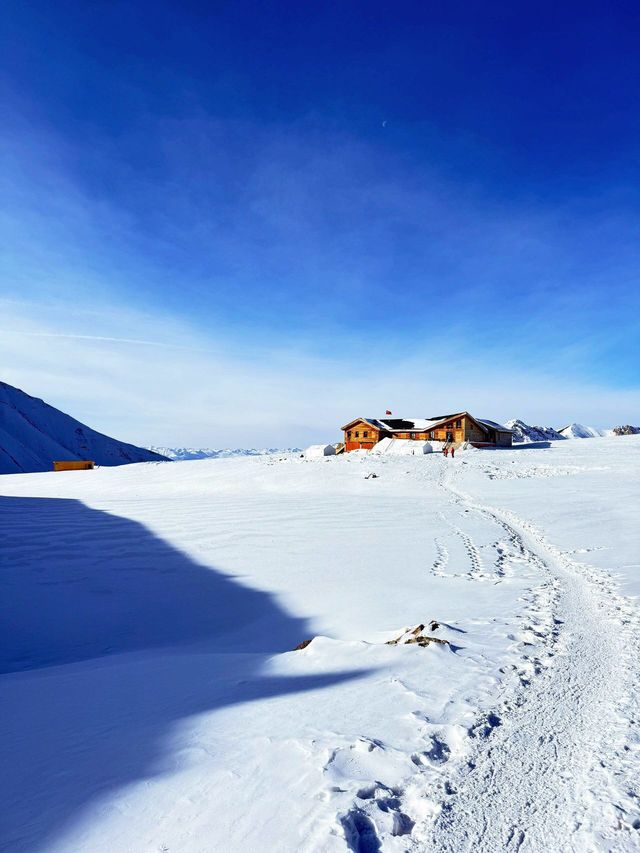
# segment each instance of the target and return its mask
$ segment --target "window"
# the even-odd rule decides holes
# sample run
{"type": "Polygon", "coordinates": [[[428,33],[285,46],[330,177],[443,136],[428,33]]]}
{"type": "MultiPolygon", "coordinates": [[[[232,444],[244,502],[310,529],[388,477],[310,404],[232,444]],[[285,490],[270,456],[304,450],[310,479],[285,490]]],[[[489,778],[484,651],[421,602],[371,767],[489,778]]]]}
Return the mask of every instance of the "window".
{"type": "Polygon", "coordinates": [[[457,421],[456,419],[455,427],[458,429],[460,429],[462,425],[461,420],[462,419],[458,419],[457,421]]]}
{"type": "Polygon", "coordinates": [[[416,439],[416,434],[417,433],[413,432],[409,434],[411,439],[416,439]]]}
{"type": "Polygon", "coordinates": [[[363,438],[367,438],[368,436],[368,431],[364,431],[363,434],[363,438]]]}
{"type": "Polygon", "coordinates": [[[348,431],[347,434],[347,439],[351,439],[351,431],[348,431]]]}
{"type": "Polygon", "coordinates": [[[429,439],[433,440],[434,438],[434,432],[432,431],[430,432],[429,433],[429,439]]]}
{"type": "Polygon", "coordinates": [[[355,438],[359,438],[359,431],[356,431],[355,434],[355,438]]]}

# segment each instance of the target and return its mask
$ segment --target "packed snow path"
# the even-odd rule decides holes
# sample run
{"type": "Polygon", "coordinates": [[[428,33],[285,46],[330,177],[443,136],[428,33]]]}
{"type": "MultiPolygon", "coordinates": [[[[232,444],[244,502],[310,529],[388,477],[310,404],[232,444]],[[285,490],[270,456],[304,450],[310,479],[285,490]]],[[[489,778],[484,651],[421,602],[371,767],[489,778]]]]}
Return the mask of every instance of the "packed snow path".
{"type": "Polygon", "coordinates": [[[443,851],[566,853],[637,850],[640,842],[640,742],[638,736],[640,544],[637,521],[640,437],[561,442],[558,447],[390,460],[355,454],[307,463],[296,456],[146,465],[64,474],[32,474],[0,478],[0,565],[7,594],[2,598],[0,704],[4,774],[0,848],[14,853],[202,853],[259,850],[269,853],[437,853],[443,851]],[[388,646],[387,641],[420,622],[444,644],[388,646]],[[302,652],[291,649],[314,637],[302,652]]]}
{"type": "Polygon", "coordinates": [[[533,526],[508,513],[479,505],[450,486],[451,476],[443,481],[453,500],[495,519],[528,558],[559,585],[554,608],[555,629],[544,659],[535,659],[534,678],[522,677],[520,689],[509,691],[499,706],[481,720],[475,730],[477,745],[456,780],[450,783],[451,796],[444,802],[440,816],[417,849],[455,853],[466,851],[571,851],[631,849],[640,845],[635,835],[639,822],[618,803],[627,792],[612,790],[616,774],[621,775],[630,749],[626,744],[631,695],[635,688],[638,664],[638,620],[632,604],[619,597],[609,581],[584,574],[585,569],[546,543],[533,526]],[[625,828],[633,834],[615,832],[625,828]]]}

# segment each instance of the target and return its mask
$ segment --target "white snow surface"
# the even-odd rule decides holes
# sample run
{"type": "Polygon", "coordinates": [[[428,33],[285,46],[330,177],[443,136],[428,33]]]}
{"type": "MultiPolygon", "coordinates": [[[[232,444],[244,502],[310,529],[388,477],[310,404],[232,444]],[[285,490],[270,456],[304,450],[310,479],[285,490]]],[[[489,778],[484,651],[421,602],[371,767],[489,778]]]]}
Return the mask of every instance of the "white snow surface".
{"type": "Polygon", "coordinates": [[[407,458],[345,453],[314,466],[294,455],[239,458],[3,477],[0,501],[3,571],[0,713],[3,735],[1,849],[17,853],[138,853],[402,851],[522,851],[637,851],[640,838],[640,757],[638,684],[640,663],[640,535],[637,520],[640,436],[463,453],[449,460],[439,453],[407,458]],[[448,644],[385,644],[417,625],[448,644]]]}
{"type": "Polygon", "coordinates": [[[0,381],[0,474],[27,472],[51,471],[53,460],[92,460],[101,465],[111,466],[146,461],[161,461],[164,457],[146,449],[116,440],[94,430],[41,400],[33,397],[10,385],[0,381]]]}
{"type": "Polygon", "coordinates": [[[372,449],[372,453],[379,454],[404,456],[429,454],[433,452],[432,444],[428,441],[424,440],[398,439],[391,437],[387,437],[376,443],[372,449]]]}
{"type": "Polygon", "coordinates": [[[313,445],[305,449],[304,454],[304,458],[309,459],[314,459],[323,458],[328,456],[332,456],[336,454],[336,450],[335,446],[328,444],[324,444],[320,445],[313,445]]]}

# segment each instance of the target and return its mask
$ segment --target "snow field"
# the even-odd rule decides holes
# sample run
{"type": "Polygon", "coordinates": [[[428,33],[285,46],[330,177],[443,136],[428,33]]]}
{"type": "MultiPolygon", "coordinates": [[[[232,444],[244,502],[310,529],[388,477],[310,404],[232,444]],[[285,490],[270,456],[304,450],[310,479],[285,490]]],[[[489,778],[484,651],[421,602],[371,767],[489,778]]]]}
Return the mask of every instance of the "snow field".
{"type": "Polygon", "coordinates": [[[85,472],[5,477],[0,512],[11,521],[5,554],[11,581],[18,590],[1,688],[4,742],[9,745],[3,838],[7,850],[176,851],[576,850],[636,850],[638,841],[638,743],[627,723],[636,713],[638,603],[627,597],[638,585],[637,544],[633,512],[623,508],[640,468],[640,442],[633,438],[560,443],[552,448],[393,459],[356,454],[308,462],[291,456],[193,462],[190,466],[152,464],[85,472]],[[432,633],[451,645],[385,645],[407,627],[435,619],[441,624],[432,633]],[[29,604],[35,600],[49,619],[34,620],[29,604]],[[78,632],[69,629],[70,614],[84,612],[78,632]],[[317,637],[302,651],[289,651],[309,637],[317,637]]]}

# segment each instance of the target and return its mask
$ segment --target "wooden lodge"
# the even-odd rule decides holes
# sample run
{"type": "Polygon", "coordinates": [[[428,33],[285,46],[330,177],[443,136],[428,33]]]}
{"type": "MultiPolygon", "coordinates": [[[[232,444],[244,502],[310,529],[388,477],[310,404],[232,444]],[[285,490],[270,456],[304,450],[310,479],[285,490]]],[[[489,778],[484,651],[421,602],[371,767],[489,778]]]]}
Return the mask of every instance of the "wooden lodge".
{"type": "Polygon", "coordinates": [[[345,452],[360,449],[371,450],[376,443],[384,438],[406,439],[436,441],[457,447],[466,442],[480,448],[507,447],[512,446],[512,431],[505,426],[489,420],[475,418],[467,412],[453,414],[425,419],[371,418],[356,418],[343,427],[345,452]]]}

